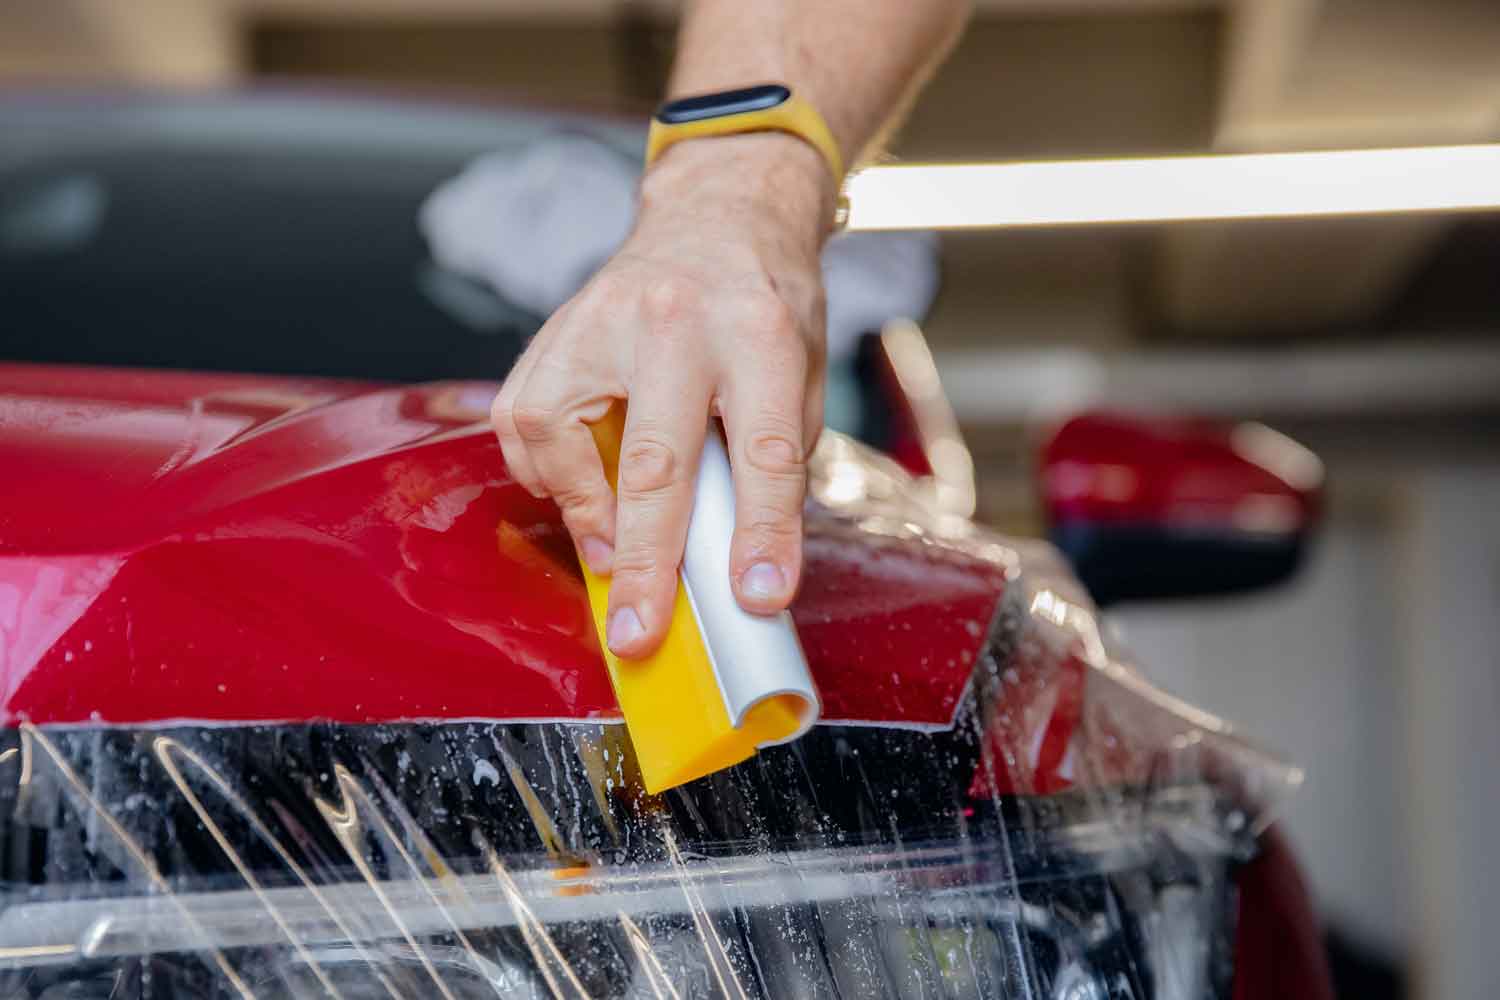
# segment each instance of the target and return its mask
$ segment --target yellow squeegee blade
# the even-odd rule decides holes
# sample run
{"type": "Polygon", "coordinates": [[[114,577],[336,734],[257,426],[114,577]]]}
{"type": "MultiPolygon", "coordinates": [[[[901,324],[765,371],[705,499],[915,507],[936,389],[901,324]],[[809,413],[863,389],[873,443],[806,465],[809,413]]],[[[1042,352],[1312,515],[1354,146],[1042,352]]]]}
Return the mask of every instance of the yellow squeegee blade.
{"type": "MultiPolygon", "coordinates": [[[[611,653],[606,639],[609,580],[592,572],[579,556],[600,644],[647,792],[655,794],[750,758],[760,744],[787,738],[800,724],[797,699],[778,695],[756,705],[737,728],[732,725],[701,630],[680,574],[668,632],[659,650],[641,660],[624,660],[611,653]]],[[[625,409],[617,404],[592,430],[611,488],[616,488],[625,409]]]]}

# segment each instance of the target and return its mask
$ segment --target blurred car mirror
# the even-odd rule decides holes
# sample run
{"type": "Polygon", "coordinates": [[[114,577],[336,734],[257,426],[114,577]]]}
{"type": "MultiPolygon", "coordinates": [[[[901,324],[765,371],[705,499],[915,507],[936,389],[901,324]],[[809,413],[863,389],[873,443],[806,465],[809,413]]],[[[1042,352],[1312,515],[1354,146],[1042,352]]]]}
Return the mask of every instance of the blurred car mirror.
{"type": "Polygon", "coordinates": [[[1304,446],[1262,424],[1086,411],[1065,421],[1045,439],[1040,449],[1039,489],[1052,540],[1065,554],[1100,605],[1132,600],[1176,598],[1242,592],[1286,581],[1299,566],[1318,518],[1324,475],[1322,462],[1304,446]]]}

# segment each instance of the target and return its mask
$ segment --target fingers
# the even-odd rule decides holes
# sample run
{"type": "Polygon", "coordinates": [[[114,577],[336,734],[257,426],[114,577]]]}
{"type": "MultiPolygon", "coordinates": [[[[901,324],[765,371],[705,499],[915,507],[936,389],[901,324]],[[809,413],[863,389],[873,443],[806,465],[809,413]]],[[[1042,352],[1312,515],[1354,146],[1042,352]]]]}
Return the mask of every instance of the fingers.
{"type": "MultiPolygon", "coordinates": [[[[810,433],[807,427],[812,396],[821,401],[821,394],[808,392],[806,354],[790,347],[774,352],[753,369],[738,373],[728,390],[724,413],[736,495],[736,524],[730,563],[730,574],[741,606],[754,613],[769,614],[783,610],[790,602],[798,584],[802,557],[802,508],[806,485],[806,454],[821,422],[820,415],[810,433]]],[[[779,338],[777,343],[796,344],[793,338],[779,338]]]]}
{"type": "Polygon", "coordinates": [[[543,327],[506,379],[490,410],[493,425],[512,476],[535,497],[550,497],[559,506],[564,522],[591,570],[604,576],[610,572],[613,552],[614,499],[587,424],[600,419],[613,401],[598,370],[609,366],[596,352],[580,353],[570,347],[582,339],[576,327],[581,313],[566,305],[543,327]]]}
{"type": "Polygon", "coordinates": [[[620,657],[639,660],[659,647],[670,621],[711,402],[724,416],[735,489],[737,515],[729,567],[736,595],[747,611],[769,614],[785,609],[796,589],[802,562],[802,510],[807,456],[822,424],[821,337],[808,338],[795,310],[774,292],[703,294],[714,283],[698,278],[628,280],[602,275],[549,321],[507,379],[492,408],[492,420],[511,474],[535,496],[552,496],[590,569],[612,578],[605,633],[609,647],[620,657]],[[588,425],[602,418],[613,400],[629,396],[616,491],[611,492],[588,425]]]}
{"type": "Polygon", "coordinates": [[[636,376],[630,398],[620,456],[614,556],[607,626],[607,643],[618,656],[635,659],[647,655],[658,647],[670,621],[686,533],[692,510],[696,473],[706,431],[712,383],[700,370],[663,359],[659,364],[648,359],[636,376]]]}
{"type": "Polygon", "coordinates": [[[539,476],[515,425],[513,415],[516,398],[525,382],[540,347],[535,338],[532,343],[516,362],[491,405],[491,423],[500,444],[507,468],[513,479],[534,496],[541,499],[545,495],[539,476]]]}
{"type": "Polygon", "coordinates": [[[568,373],[544,359],[536,365],[517,397],[510,416],[544,492],[559,506],[565,524],[591,570],[605,576],[612,571],[615,524],[615,498],[604,473],[602,462],[588,424],[602,418],[611,400],[595,398],[580,406],[569,399],[575,387],[568,373]]]}

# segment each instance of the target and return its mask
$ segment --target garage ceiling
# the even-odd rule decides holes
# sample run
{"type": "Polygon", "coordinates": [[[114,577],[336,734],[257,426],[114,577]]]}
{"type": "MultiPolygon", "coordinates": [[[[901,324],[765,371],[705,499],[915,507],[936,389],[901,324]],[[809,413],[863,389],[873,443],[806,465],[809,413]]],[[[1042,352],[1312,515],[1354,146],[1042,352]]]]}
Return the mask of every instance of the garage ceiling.
{"type": "MultiPolygon", "coordinates": [[[[1500,7],[1488,0],[983,0],[976,23],[896,142],[895,154],[916,158],[1024,158],[1347,147],[1489,141],[1500,133],[1500,7]]],[[[1495,222],[1403,217],[971,234],[947,240],[947,285],[929,330],[941,342],[1072,342],[1100,346],[1166,339],[1285,338],[1353,331],[1494,328],[1495,222]]],[[[270,73],[389,84],[496,88],[564,99],[646,103],[666,70],[674,2],[647,0],[132,0],[128,12],[115,0],[57,0],[10,9],[0,47],[0,75],[75,78],[103,75],[155,82],[220,82],[270,73]]]]}

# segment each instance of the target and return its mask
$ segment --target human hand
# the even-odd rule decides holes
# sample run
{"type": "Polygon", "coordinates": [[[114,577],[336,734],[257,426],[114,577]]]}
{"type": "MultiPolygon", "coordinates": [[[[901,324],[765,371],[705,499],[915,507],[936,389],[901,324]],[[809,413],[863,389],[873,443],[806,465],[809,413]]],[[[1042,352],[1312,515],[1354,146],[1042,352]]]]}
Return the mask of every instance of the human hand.
{"type": "Polygon", "coordinates": [[[823,423],[824,309],[819,254],[832,218],[835,185],[820,155],[800,139],[777,133],[756,133],[680,143],[668,150],[644,177],[637,225],[623,246],[588,284],[548,320],[516,364],[494,402],[491,417],[511,474],[531,493],[553,497],[591,570],[612,576],[606,634],[611,650],[625,658],[641,658],[659,646],[669,622],[693,499],[697,468],[710,416],[722,418],[736,486],[736,523],[730,565],[734,590],[743,608],[773,614],[789,604],[800,576],[806,461],[823,423]],[[628,401],[616,496],[611,492],[589,428],[620,398],[628,401]]]}

